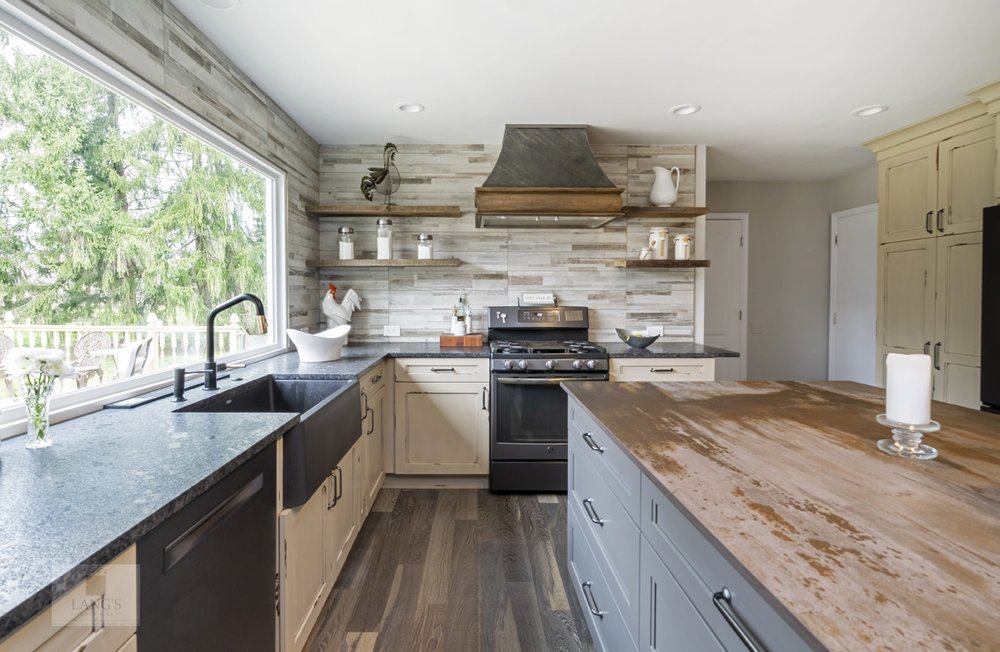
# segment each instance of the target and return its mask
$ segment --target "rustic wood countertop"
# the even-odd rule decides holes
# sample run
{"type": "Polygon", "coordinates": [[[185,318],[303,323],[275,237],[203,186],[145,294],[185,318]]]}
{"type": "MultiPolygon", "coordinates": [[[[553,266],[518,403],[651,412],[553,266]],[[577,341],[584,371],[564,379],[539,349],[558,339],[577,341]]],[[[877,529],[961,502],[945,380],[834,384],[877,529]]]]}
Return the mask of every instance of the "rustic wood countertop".
{"type": "Polygon", "coordinates": [[[648,476],[665,490],[719,548],[827,647],[833,650],[1000,650],[1000,417],[936,402],[931,415],[943,428],[925,439],[941,453],[935,461],[910,461],[878,452],[875,441],[892,435],[873,418],[884,410],[884,390],[853,383],[745,382],[685,383],[568,383],[563,386],[624,446],[648,476]]]}

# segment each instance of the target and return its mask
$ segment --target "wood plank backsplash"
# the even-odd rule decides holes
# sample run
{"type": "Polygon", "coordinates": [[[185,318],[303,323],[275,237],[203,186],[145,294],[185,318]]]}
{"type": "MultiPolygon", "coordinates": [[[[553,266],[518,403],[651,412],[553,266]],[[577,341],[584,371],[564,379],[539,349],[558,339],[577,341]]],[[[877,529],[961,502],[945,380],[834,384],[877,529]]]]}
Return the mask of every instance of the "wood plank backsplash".
{"type": "MultiPolygon", "coordinates": [[[[468,145],[400,145],[396,161],[402,183],[393,200],[402,205],[427,204],[460,205],[462,218],[401,218],[393,221],[396,257],[416,257],[416,235],[424,231],[434,236],[435,257],[456,257],[465,261],[462,267],[438,269],[322,269],[318,277],[322,288],[332,281],[342,292],[352,287],[364,297],[362,310],[354,314],[352,340],[382,340],[383,324],[400,325],[401,339],[434,340],[450,327],[450,308],[463,293],[474,311],[474,328],[485,329],[485,306],[515,303],[522,291],[554,291],[563,305],[584,305],[591,308],[591,340],[615,341],[614,327],[662,324],[666,341],[692,341],[694,333],[694,271],[615,269],[612,259],[637,256],[650,228],[664,222],[654,218],[618,219],[602,229],[476,229],[474,191],[492,170],[500,145],[468,145]]],[[[678,206],[695,206],[695,145],[594,146],[595,157],[613,182],[626,189],[625,204],[647,205],[653,166],[678,167],[682,170],[678,206]]],[[[363,202],[358,184],[368,168],[382,162],[382,144],[320,146],[319,187],[321,204],[363,202]]],[[[337,228],[354,226],[357,256],[375,258],[375,220],[371,218],[323,218],[319,225],[320,258],[337,258],[337,228]]],[[[693,223],[669,225],[672,233],[693,232],[693,223]]],[[[316,328],[326,327],[321,315],[316,328]]]]}

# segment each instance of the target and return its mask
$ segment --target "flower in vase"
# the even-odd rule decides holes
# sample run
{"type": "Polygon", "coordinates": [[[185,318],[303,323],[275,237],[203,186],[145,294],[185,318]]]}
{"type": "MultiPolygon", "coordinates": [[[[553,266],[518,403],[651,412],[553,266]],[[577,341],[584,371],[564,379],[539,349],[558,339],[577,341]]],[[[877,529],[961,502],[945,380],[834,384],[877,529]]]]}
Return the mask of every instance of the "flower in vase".
{"type": "Polygon", "coordinates": [[[65,360],[63,351],[56,349],[17,347],[10,350],[5,358],[4,366],[7,373],[17,381],[20,395],[26,408],[29,440],[27,444],[28,448],[41,448],[52,444],[47,436],[49,424],[48,403],[57,377],[72,376],[75,372],[74,368],[65,360]]]}

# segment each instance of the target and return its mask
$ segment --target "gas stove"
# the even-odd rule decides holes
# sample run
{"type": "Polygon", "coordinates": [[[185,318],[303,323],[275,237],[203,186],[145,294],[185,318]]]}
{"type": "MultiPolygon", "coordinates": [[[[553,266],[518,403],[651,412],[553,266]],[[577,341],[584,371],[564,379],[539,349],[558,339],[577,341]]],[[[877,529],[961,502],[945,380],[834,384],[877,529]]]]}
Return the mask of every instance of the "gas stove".
{"type": "Polygon", "coordinates": [[[519,341],[502,340],[490,342],[492,363],[491,369],[497,371],[528,372],[571,372],[606,371],[608,367],[608,355],[604,347],[585,341],[572,340],[562,341],[531,340],[519,341]]]}

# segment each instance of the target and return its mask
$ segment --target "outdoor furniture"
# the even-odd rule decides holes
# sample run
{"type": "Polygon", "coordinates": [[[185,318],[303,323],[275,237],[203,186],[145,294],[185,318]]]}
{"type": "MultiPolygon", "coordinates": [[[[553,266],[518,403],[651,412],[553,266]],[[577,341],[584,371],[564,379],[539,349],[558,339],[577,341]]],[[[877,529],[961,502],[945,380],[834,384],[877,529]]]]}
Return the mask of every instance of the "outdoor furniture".
{"type": "Polygon", "coordinates": [[[78,388],[86,386],[88,380],[95,375],[103,382],[103,370],[102,366],[103,358],[101,351],[106,350],[112,347],[112,338],[105,332],[90,332],[80,337],[74,347],[74,365],[76,372],[76,383],[78,388]]]}
{"type": "Polygon", "coordinates": [[[121,377],[129,377],[141,374],[148,359],[149,355],[149,347],[154,337],[151,336],[137,342],[126,344],[123,348],[127,353],[123,355],[121,359],[126,363],[120,369],[121,377]]]}
{"type": "Polygon", "coordinates": [[[0,377],[2,377],[5,385],[10,395],[14,396],[14,388],[12,380],[3,367],[3,361],[9,351],[16,346],[13,339],[6,335],[0,335],[0,377]]]}

